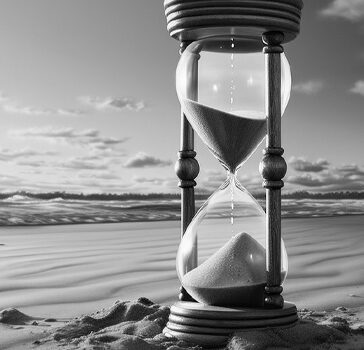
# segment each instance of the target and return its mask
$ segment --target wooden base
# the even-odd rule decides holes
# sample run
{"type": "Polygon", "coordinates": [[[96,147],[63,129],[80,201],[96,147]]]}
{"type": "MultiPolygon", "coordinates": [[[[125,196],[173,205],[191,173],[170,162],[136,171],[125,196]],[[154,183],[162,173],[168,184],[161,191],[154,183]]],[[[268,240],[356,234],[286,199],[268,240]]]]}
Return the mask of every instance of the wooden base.
{"type": "Polygon", "coordinates": [[[243,308],[230,308],[204,305],[194,302],[179,302],[172,306],[169,321],[163,332],[167,336],[173,337],[203,346],[216,347],[225,344],[231,335],[236,332],[241,332],[253,329],[259,329],[275,327],[283,327],[292,326],[298,319],[296,306],[286,301],[283,309],[243,308]]]}

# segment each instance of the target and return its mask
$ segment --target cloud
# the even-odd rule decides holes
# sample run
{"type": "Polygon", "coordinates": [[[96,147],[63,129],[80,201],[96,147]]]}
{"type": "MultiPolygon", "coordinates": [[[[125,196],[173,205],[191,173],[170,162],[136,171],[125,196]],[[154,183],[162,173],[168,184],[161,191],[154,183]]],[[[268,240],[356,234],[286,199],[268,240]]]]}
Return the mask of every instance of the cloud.
{"type": "Polygon", "coordinates": [[[107,171],[96,171],[98,172],[93,171],[91,172],[78,172],[77,177],[81,179],[88,178],[92,179],[109,180],[116,180],[120,181],[122,180],[120,176],[117,174],[113,172],[107,171]]]}
{"type": "Polygon", "coordinates": [[[54,138],[60,138],[71,139],[83,137],[97,137],[99,133],[98,131],[93,129],[89,129],[77,132],[72,128],[62,128],[44,127],[42,128],[34,128],[11,130],[9,132],[10,135],[20,137],[30,137],[49,138],[53,139],[54,138]]]}
{"type": "Polygon", "coordinates": [[[58,161],[59,160],[52,161],[48,161],[36,159],[32,160],[19,160],[16,164],[21,166],[34,167],[36,168],[41,167],[64,169],[69,170],[69,169],[76,170],[104,170],[108,169],[109,164],[109,160],[105,159],[99,160],[92,160],[86,157],[74,157],[66,160],[58,161]]]}
{"type": "Polygon", "coordinates": [[[324,185],[325,184],[322,180],[322,179],[315,177],[310,174],[303,174],[305,175],[292,176],[288,177],[287,182],[298,185],[301,185],[307,187],[320,187],[324,185]]]}
{"type": "MultiPolygon", "coordinates": [[[[131,191],[137,192],[138,190],[133,183],[123,182],[119,180],[115,181],[105,181],[105,179],[77,179],[73,178],[71,179],[62,181],[59,186],[60,190],[80,192],[89,193],[111,193],[133,192],[131,191]]],[[[58,188],[58,184],[49,184],[50,190],[53,190],[54,188],[58,188]]]]}
{"type": "MultiPolygon", "coordinates": [[[[313,171],[302,174],[289,176],[286,181],[289,184],[299,185],[309,189],[318,190],[325,192],[332,191],[362,191],[364,187],[364,169],[358,165],[354,164],[350,165],[344,165],[337,167],[330,166],[326,161],[322,161],[326,168],[317,172],[313,171]]],[[[306,162],[312,164],[318,164],[318,162],[314,163],[306,162]]]]}
{"type": "Polygon", "coordinates": [[[169,177],[152,177],[134,176],[133,179],[135,186],[138,190],[142,190],[146,192],[170,192],[168,193],[174,192],[174,193],[178,191],[178,180],[177,176],[169,177]]]}
{"type": "Polygon", "coordinates": [[[341,18],[354,22],[359,21],[364,18],[364,0],[333,0],[329,5],[329,6],[321,11],[321,14],[328,17],[341,18]]]}
{"type": "Polygon", "coordinates": [[[361,169],[358,165],[352,164],[354,165],[345,165],[340,167],[336,169],[343,177],[351,179],[364,179],[364,169],[361,169]]]}
{"type": "Polygon", "coordinates": [[[108,149],[123,143],[129,139],[128,137],[120,138],[106,137],[100,136],[100,131],[93,129],[89,129],[78,131],[72,128],[54,128],[49,126],[47,127],[22,129],[12,130],[8,132],[12,136],[25,138],[30,137],[43,139],[52,142],[60,142],[80,145],[89,147],[100,150],[108,150],[108,149]]]}
{"type": "Polygon", "coordinates": [[[145,102],[141,100],[137,100],[133,98],[127,97],[115,98],[117,97],[107,97],[103,98],[99,97],[82,96],[78,98],[80,102],[93,108],[97,110],[104,111],[115,111],[127,109],[133,111],[137,112],[145,109],[145,102]]]}
{"type": "Polygon", "coordinates": [[[155,177],[151,178],[143,177],[139,177],[137,176],[132,179],[137,183],[140,183],[145,184],[143,183],[157,185],[162,185],[166,180],[165,178],[155,177]]]}
{"type": "Polygon", "coordinates": [[[173,188],[177,188],[178,178],[176,177],[170,178],[172,177],[148,177],[136,176],[133,178],[134,182],[141,184],[145,184],[159,186],[170,187],[171,183],[173,184],[173,188]]]}
{"type": "Polygon", "coordinates": [[[17,165],[22,166],[38,168],[42,167],[42,168],[46,167],[50,167],[53,163],[47,162],[43,160],[33,159],[35,160],[20,160],[16,162],[17,165]]]}
{"type": "Polygon", "coordinates": [[[5,112],[10,113],[23,115],[34,116],[52,115],[65,116],[79,116],[85,113],[81,110],[77,109],[57,108],[48,108],[29,106],[21,106],[11,98],[7,97],[4,93],[0,92],[0,106],[5,112]]]}
{"type": "Polygon", "coordinates": [[[208,193],[213,192],[216,190],[226,181],[227,177],[226,173],[222,170],[206,169],[207,170],[203,170],[196,181],[198,182],[198,191],[208,193]]]}
{"type": "Polygon", "coordinates": [[[39,156],[51,156],[56,154],[56,152],[50,151],[43,152],[39,151],[33,150],[26,148],[19,150],[13,150],[5,148],[4,149],[0,149],[0,161],[11,161],[20,158],[25,158],[39,156]]]}
{"type": "Polygon", "coordinates": [[[0,192],[8,192],[10,191],[19,189],[19,187],[23,186],[25,181],[23,178],[9,174],[0,174],[0,192]]]}
{"type": "MultiPolygon", "coordinates": [[[[83,115],[87,112],[81,109],[71,108],[50,108],[30,106],[25,106],[20,104],[0,91],[0,106],[5,112],[15,114],[33,116],[43,116],[47,115],[66,116],[78,116],[83,115]]],[[[108,97],[100,98],[102,97],[80,96],[78,101],[87,106],[100,111],[118,111],[126,109],[137,112],[146,108],[146,105],[144,101],[135,99],[130,97],[108,97]]]]}
{"type": "Polygon", "coordinates": [[[134,156],[129,159],[125,162],[124,167],[129,168],[133,168],[154,167],[161,167],[168,166],[172,164],[172,161],[167,160],[163,160],[147,154],[143,152],[139,152],[134,156]]]}
{"type": "Polygon", "coordinates": [[[311,80],[311,81],[302,82],[295,85],[294,85],[292,89],[297,92],[300,93],[308,95],[313,95],[318,93],[323,89],[324,85],[322,81],[315,80],[311,80]]]}
{"type": "Polygon", "coordinates": [[[222,169],[205,169],[204,172],[206,174],[206,178],[210,180],[215,180],[224,181],[227,177],[227,172],[225,171],[221,168],[222,169]]]}
{"type": "Polygon", "coordinates": [[[9,104],[5,104],[1,106],[5,112],[17,114],[27,115],[31,116],[36,115],[38,116],[47,115],[72,116],[79,116],[83,114],[83,112],[79,110],[73,109],[49,109],[32,107],[26,106],[28,107],[21,107],[14,105],[9,104]]]}
{"type": "Polygon", "coordinates": [[[129,140],[129,137],[120,138],[104,137],[96,137],[91,139],[86,142],[87,143],[93,147],[94,147],[100,150],[106,150],[113,146],[115,146],[124,143],[128,140],[129,140]]]}
{"type": "Polygon", "coordinates": [[[93,193],[97,192],[101,193],[114,192],[112,193],[123,192],[129,192],[132,190],[138,190],[134,183],[122,182],[118,178],[114,181],[103,178],[86,178],[83,176],[74,176],[70,177],[62,176],[61,178],[48,176],[46,179],[43,179],[35,184],[33,178],[22,178],[4,174],[0,176],[0,192],[7,192],[21,190],[32,191],[36,192],[41,191],[61,191],[74,192],[93,193]]]}
{"type": "Polygon", "coordinates": [[[301,172],[320,172],[328,168],[329,164],[330,163],[326,160],[320,159],[315,162],[313,162],[309,161],[304,158],[300,158],[292,157],[289,161],[290,166],[295,170],[301,172]]]}
{"type": "Polygon", "coordinates": [[[358,81],[353,85],[355,86],[350,89],[350,92],[364,96],[364,80],[360,80],[358,81]]]}
{"type": "Polygon", "coordinates": [[[102,170],[107,169],[108,165],[107,164],[97,163],[93,161],[86,160],[82,158],[78,157],[79,158],[72,158],[66,161],[59,162],[55,162],[53,166],[65,169],[84,170],[95,170],[99,169],[102,170]]]}

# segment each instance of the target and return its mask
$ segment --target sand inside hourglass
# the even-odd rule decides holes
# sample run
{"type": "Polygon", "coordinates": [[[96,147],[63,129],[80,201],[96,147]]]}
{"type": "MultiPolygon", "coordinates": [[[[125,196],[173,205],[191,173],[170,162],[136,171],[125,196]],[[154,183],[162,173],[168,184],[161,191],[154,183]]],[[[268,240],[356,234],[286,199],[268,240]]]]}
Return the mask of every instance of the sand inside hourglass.
{"type": "Polygon", "coordinates": [[[263,306],[263,296],[266,277],[265,258],[265,248],[249,235],[245,233],[240,233],[232,237],[232,238],[209,258],[196,268],[190,271],[183,276],[182,283],[196,300],[205,304],[223,306],[263,306]]]}
{"type": "Polygon", "coordinates": [[[189,99],[184,99],[183,104],[189,121],[201,138],[218,160],[224,164],[228,169],[232,173],[251,155],[266,135],[266,119],[255,119],[224,112],[204,105],[189,99]]]}
{"type": "MultiPolygon", "coordinates": [[[[201,264],[183,276],[182,283],[191,295],[198,301],[206,304],[222,306],[240,306],[259,307],[263,306],[264,294],[264,289],[266,281],[266,249],[248,233],[240,232],[234,236],[221,248],[201,264]]],[[[227,169],[230,173],[234,174],[236,170],[254,151],[266,135],[266,118],[256,119],[221,111],[188,99],[183,99],[183,105],[188,119],[203,141],[214,155],[227,169]]],[[[231,224],[234,224],[233,216],[234,206],[232,195],[231,212],[231,224]]],[[[234,182],[229,185],[234,186],[234,182]]]]}

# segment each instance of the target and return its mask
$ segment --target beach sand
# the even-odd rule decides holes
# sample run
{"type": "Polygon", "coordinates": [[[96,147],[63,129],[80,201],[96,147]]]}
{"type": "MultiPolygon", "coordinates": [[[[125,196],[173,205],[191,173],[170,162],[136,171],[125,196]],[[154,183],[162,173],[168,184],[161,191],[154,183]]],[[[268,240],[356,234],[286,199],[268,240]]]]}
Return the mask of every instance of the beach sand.
{"type": "MultiPolygon", "coordinates": [[[[55,332],[64,322],[80,315],[92,313],[115,304],[115,300],[137,300],[141,295],[159,304],[170,305],[177,299],[179,284],[175,269],[175,258],[179,241],[179,222],[159,222],[21,227],[0,227],[0,309],[15,308],[32,317],[21,324],[0,323],[0,349],[34,349],[33,341],[55,332]],[[35,321],[39,325],[31,325],[35,321]]],[[[345,216],[332,218],[288,219],[283,221],[283,233],[289,257],[289,271],[284,287],[284,297],[301,308],[331,311],[340,306],[351,309],[344,312],[339,310],[340,315],[325,313],[318,317],[320,322],[331,322],[331,317],[340,317],[348,320],[351,326],[359,328],[364,318],[364,247],[363,238],[364,216],[345,216]]],[[[241,342],[235,339],[234,349],[243,349],[241,342]]],[[[143,349],[141,343],[136,347],[129,346],[124,349],[143,349]]],[[[211,241],[218,240],[216,232],[212,232],[211,241]]],[[[309,319],[312,315],[308,311],[302,315],[309,319]]],[[[47,345],[38,345],[40,350],[47,345]]]]}

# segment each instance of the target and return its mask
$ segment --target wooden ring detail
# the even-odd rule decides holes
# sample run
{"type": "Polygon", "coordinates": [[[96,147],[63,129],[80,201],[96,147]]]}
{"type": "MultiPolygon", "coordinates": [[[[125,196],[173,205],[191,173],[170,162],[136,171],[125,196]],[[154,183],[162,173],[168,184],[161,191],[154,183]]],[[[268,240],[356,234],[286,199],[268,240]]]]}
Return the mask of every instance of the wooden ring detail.
{"type": "Polygon", "coordinates": [[[171,36],[181,41],[195,41],[210,37],[221,35],[233,35],[261,41],[262,35],[266,32],[274,31],[283,33],[284,37],[283,43],[293,40],[298,34],[300,29],[301,13],[303,5],[302,0],[200,0],[165,0],[164,4],[167,21],[167,28],[171,36]]]}

